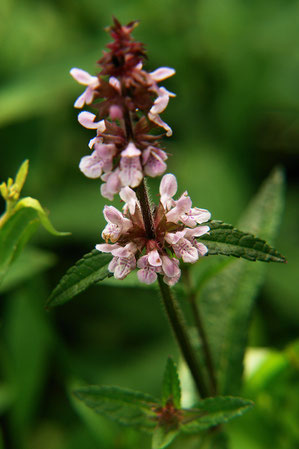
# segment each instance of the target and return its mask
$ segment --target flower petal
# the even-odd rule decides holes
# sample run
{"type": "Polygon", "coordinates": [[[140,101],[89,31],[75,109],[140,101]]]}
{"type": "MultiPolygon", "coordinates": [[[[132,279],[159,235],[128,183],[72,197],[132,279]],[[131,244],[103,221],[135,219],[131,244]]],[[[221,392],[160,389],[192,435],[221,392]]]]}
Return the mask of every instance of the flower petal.
{"type": "Polygon", "coordinates": [[[150,73],[150,75],[154,80],[154,81],[158,82],[168,78],[172,76],[176,73],[174,69],[173,68],[165,67],[161,67],[150,73]]]}
{"type": "Polygon", "coordinates": [[[105,131],[105,122],[106,121],[102,120],[98,122],[94,122],[96,115],[91,113],[87,111],[82,111],[78,116],[78,120],[81,125],[88,129],[99,129],[100,133],[105,131]]]}
{"type": "Polygon", "coordinates": [[[130,187],[126,186],[127,187],[122,188],[119,193],[120,197],[125,203],[124,209],[128,208],[131,215],[133,215],[135,211],[136,206],[138,203],[137,197],[135,192],[130,187]]]}
{"type": "Polygon", "coordinates": [[[95,80],[97,80],[99,79],[95,76],[90,75],[89,73],[81,69],[77,68],[72,68],[70,71],[71,76],[79,83],[87,86],[95,82],[95,80]]]}
{"type": "Polygon", "coordinates": [[[159,190],[161,197],[160,201],[165,209],[169,209],[171,206],[173,202],[172,197],[176,194],[178,186],[177,183],[176,177],[172,174],[168,174],[164,175],[161,181],[159,190]]]}
{"type": "Polygon", "coordinates": [[[157,250],[153,250],[148,253],[148,262],[150,266],[157,267],[162,265],[162,261],[159,254],[157,250]]]}

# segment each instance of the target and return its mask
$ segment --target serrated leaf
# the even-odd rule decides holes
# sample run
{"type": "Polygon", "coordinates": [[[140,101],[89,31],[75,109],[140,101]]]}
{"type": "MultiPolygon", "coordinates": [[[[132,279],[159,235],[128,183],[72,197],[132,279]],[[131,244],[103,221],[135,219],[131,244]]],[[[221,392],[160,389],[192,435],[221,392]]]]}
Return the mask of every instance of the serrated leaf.
{"type": "Polygon", "coordinates": [[[251,234],[243,232],[233,227],[232,225],[224,223],[220,221],[209,221],[210,230],[209,233],[204,235],[200,240],[203,243],[208,247],[208,255],[224,255],[244,258],[252,261],[277,262],[286,262],[285,257],[280,254],[273,248],[263,240],[251,234]]]}
{"type": "Polygon", "coordinates": [[[169,357],[167,361],[166,367],[163,379],[162,390],[162,404],[164,405],[171,399],[175,408],[179,409],[181,405],[180,403],[181,397],[181,393],[180,382],[176,366],[172,359],[169,357]]]}
{"type": "Polygon", "coordinates": [[[88,253],[66,272],[55,289],[54,289],[49,298],[46,305],[50,307],[61,305],[63,304],[85,290],[91,285],[105,279],[112,274],[108,271],[108,265],[112,257],[111,255],[102,253],[95,249],[88,253]]]}
{"type": "Polygon", "coordinates": [[[158,402],[151,396],[140,392],[116,387],[106,386],[86,386],[74,391],[75,396],[96,412],[120,424],[133,427],[145,431],[152,431],[156,424],[156,415],[152,409],[158,406],[158,402]]]}
{"type": "MultiPolygon", "coordinates": [[[[224,394],[238,394],[240,390],[243,370],[243,362],[252,308],[257,294],[263,280],[265,264],[253,263],[243,260],[231,260],[222,270],[206,283],[204,284],[200,294],[201,300],[200,305],[202,317],[208,340],[210,344],[218,379],[219,393],[224,394]]],[[[240,226],[247,232],[253,232],[265,239],[272,242],[276,234],[282,210],[284,185],[283,173],[279,170],[274,170],[263,185],[244,215],[245,218],[241,220],[240,226]]],[[[282,276],[284,267],[282,266],[282,276]]]]}
{"type": "Polygon", "coordinates": [[[250,409],[255,404],[251,401],[235,397],[223,397],[219,396],[214,398],[209,398],[201,401],[189,410],[184,411],[183,423],[181,426],[181,431],[188,433],[197,433],[209,428],[226,422],[236,417],[241,415],[250,409]]]}
{"type": "Polygon", "coordinates": [[[178,434],[180,430],[173,429],[175,430],[168,430],[168,431],[162,427],[157,427],[154,431],[152,441],[152,449],[162,449],[168,446],[174,439],[178,434]]]}

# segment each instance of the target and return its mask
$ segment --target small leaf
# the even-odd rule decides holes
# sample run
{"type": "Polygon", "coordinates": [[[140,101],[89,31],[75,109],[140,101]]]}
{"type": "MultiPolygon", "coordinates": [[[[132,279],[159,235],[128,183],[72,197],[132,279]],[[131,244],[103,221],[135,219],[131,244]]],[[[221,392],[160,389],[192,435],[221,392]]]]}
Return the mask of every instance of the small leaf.
{"type": "Polygon", "coordinates": [[[180,382],[176,366],[172,359],[169,356],[167,363],[164,375],[162,389],[162,404],[164,405],[171,399],[175,408],[179,409],[180,405],[181,393],[180,382]]]}
{"type": "Polygon", "coordinates": [[[174,439],[178,434],[179,432],[177,429],[169,430],[168,431],[162,427],[157,427],[154,431],[153,437],[152,440],[152,449],[162,449],[168,446],[174,439]]]}
{"type": "Polygon", "coordinates": [[[17,173],[15,180],[15,183],[17,186],[19,194],[21,192],[25,182],[28,174],[29,164],[29,160],[25,160],[22,164],[20,168],[17,173]]]}
{"type": "Polygon", "coordinates": [[[184,411],[184,415],[183,422],[181,426],[181,431],[189,433],[197,433],[209,428],[226,422],[236,417],[241,415],[251,408],[255,404],[251,401],[235,397],[220,397],[210,398],[201,401],[191,409],[184,411]]]}
{"type": "Polygon", "coordinates": [[[87,254],[66,272],[55,289],[54,289],[49,298],[46,305],[51,307],[63,304],[85,290],[91,285],[104,279],[111,275],[107,268],[112,256],[109,254],[104,254],[95,249],[87,254]]]}
{"type": "Polygon", "coordinates": [[[146,394],[131,390],[108,386],[86,386],[74,391],[74,395],[97,413],[123,425],[130,426],[145,431],[152,431],[156,424],[156,415],[153,410],[158,406],[157,400],[146,394]]]}
{"type": "Polygon", "coordinates": [[[204,235],[199,241],[203,243],[208,247],[208,255],[222,255],[240,257],[253,261],[257,260],[267,262],[286,262],[285,257],[280,254],[263,240],[251,234],[243,232],[233,227],[232,225],[224,223],[220,221],[212,221],[209,223],[210,229],[209,234],[204,235]]]}
{"type": "Polygon", "coordinates": [[[22,199],[16,204],[15,211],[21,210],[23,208],[30,208],[34,209],[37,213],[41,223],[46,230],[50,233],[57,236],[61,236],[70,235],[70,233],[68,232],[60,232],[55,229],[51,223],[45,211],[42,207],[39,201],[30,197],[27,197],[22,199]]]}

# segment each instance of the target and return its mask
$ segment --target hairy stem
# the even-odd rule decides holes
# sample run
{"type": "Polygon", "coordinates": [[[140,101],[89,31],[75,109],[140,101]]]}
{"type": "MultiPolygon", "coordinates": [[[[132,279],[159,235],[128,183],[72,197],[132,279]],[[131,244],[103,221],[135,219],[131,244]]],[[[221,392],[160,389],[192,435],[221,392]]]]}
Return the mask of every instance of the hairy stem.
{"type": "Polygon", "coordinates": [[[183,356],[190,370],[199,393],[202,398],[209,396],[209,393],[202,375],[198,360],[191,344],[190,339],[185,324],[181,309],[180,309],[179,305],[173,296],[169,286],[164,283],[161,275],[158,275],[158,279],[163,302],[172,328],[178,343],[183,356]]]}
{"type": "Polygon", "coordinates": [[[147,236],[148,239],[154,239],[155,237],[154,225],[152,211],[151,212],[150,202],[147,190],[145,179],[143,179],[141,183],[138,187],[136,191],[137,196],[140,203],[142,215],[143,215],[143,219],[147,236]]]}
{"type": "Polygon", "coordinates": [[[210,386],[212,395],[215,396],[217,393],[217,380],[215,375],[215,371],[212,357],[209,344],[197,304],[196,299],[196,293],[192,286],[189,269],[185,269],[183,272],[183,279],[187,288],[188,292],[188,297],[189,301],[193,314],[193,316],[197,331],[202,344],[203,351],[206,364],[209,375],[210,386]]]}

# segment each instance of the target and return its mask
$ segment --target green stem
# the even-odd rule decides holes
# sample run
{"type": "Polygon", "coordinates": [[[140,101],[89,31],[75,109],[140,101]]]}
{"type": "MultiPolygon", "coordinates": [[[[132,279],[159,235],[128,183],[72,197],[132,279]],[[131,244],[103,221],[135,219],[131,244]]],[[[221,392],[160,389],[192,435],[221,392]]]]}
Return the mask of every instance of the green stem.
{"type": "Polygon", "coordinates": [[[193,316],[197,331],[202,344],[203,351],[206,364],[209,375],[210,384],[211,388],[211,392],[213,396],[217,395],[217,383],[213,361],[207,337],[202,321],[196,300],[196,293],[192,287],[189,269],[185,269],[183,273],[183,278],[189,293],[189,301],[193,314],[193,316]]]}
{"type": "Polygon", "coordinates": [[[178,303],[173,296],[169,286],[165,284],[161,275],[158,275],[158,280],[164,306],[172,328],[178,343],[183,356],[190,370],[199,393],[202,398],[208,397],[209,393],[202,375],[200,367],[189,337],[181,310],[178,303]]]}

